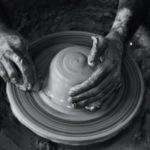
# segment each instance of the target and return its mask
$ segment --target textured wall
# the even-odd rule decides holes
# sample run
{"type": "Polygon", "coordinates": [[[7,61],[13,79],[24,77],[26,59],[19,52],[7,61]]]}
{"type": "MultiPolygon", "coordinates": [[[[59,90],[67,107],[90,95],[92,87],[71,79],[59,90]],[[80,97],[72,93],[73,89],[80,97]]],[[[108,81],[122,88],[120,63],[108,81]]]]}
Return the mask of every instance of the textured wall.
{"type": "Polygon", "coordinates": [[[3,0],[5,4],[6,9],[7,9],[11,19],[14,27],[26,37],[31,40],[37,39],[43,35],[55,32],[67,30],[79,30],[95,32],[102,33],[102,34],[107,32],[110,27],[115,15],[115,11],[117,7],[117,0],[61,0],[50,0],[52,1],[46,0],[41,1],[39,0],[12,0],[14,1],[8,0],[3,0]]]}

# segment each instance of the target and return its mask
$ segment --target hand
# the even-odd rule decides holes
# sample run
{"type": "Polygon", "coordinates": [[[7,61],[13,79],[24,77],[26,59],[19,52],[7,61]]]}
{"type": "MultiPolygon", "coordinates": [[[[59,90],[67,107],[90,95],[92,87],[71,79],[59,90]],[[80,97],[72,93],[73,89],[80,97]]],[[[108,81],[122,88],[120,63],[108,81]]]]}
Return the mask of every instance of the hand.
{"type": "Polygon", "coordinates": [[[27,44],[26,44],[24,39],[17,33],[16,33],[13,31],[5,29],[1,29],[0,32],[0,75],[6,82],[10,82],[14,84],[18,87],[23,90],[31,90],[35,80],[35,69],[31,59],[27,50],[27,44]]]}
{"type": "Polygon", "coordinates": [[[105,100],[109,98],[114,91],[120,87],[121,83],[121,69],[122,59],[123,47],[123,43],[119,38],[115,38],[111,36],[104,37],[100,36],[94,36],[92,37],[93,41],[93,46],[91,50],[91,52],[88,58],[88,63],[91,67],[95,65],[97,66],[97,68],[95,72],[89,77],[89,79],[80,84],[75,86],[70,89],[69,94],[70,96],[68,100],[72,103],[73,103],[76,108],[85,108],[91,111],[94,111],[98,109],[105,100]]]}

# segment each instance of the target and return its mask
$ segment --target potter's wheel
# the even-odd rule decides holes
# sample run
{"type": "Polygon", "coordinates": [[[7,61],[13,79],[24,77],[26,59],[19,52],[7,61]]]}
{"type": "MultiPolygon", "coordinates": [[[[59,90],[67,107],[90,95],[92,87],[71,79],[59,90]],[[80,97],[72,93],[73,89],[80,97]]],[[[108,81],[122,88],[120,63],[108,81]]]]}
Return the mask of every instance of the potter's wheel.
{"type": "MultiPolygon", "coordinates": [[[[123,63],[123,87],[115,94],[110,99],[106,101],[101,109],[96,112],[92,113],[88,112],[84,110],[80,110],[70,109],[66,107],[59,106],[55,103],[53,101],[49,101],[45,94],[43,94],[43,91],[35,93],[31,92],[24,92],[20,90],[11,84],[7,84],[7,92],[9,100],[12,110],[14,114],[18,119],[22,123],[38,135],[56,142],[72,145],[81,145],[104,141],[116,135],[120,131],[125,128],[137,113],[141,105],[143,96],[143,82],[141,74],[136,64],[129,54],[127,53],[123,63]]],[[[41,39],[33,44],[30,49],[35,57],[35,62],[38,67],[38,72],[45,76],[47,73],[50,63],[53,57],[61,50],[70,46],[74,45],[86,47],[88,49],[92,48],[92,43],[91,36],[94,34],[83,32],[61,32],[63,33],[54,34],[41,39]]]]}

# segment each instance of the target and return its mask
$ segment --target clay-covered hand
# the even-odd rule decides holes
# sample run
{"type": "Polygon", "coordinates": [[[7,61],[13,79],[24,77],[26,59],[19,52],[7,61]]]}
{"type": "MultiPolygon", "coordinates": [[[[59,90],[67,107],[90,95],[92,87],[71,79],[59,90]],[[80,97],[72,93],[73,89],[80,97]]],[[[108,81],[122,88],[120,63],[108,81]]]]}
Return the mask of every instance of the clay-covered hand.
{"type": "Polygon", "coordinates": [[[30,90],[35,80],[35,69],[31,59],[28,52],[27,48],[27,44],[23,38],[17,33],[13,31],[6,29],[0,29],[0,75],[6,82],[10,82],[14,84],[18,87],[23,90],[30,90]]]}
{"type": "Polygon", "coordinates": [[[121,86],[121,72],[122,60],[123,46],[123,42],[118,38],[117,38],[110,36],[103,37],[101,36],[94,36],[92,37],[93,41],[93,46],[91,50],[91,52],[88,58],[88,63],[92,68],[92,66],[96,66],[96,70],[94,72],[89,78],[89,79],[80,84],[75,86],[70,89],[69,94],[70,96],[68,100],[72,103],[73,103],[76,108],[85,108],[91,111],[94,111],[98,109],[104,101],[110,97],[113,92],[121,86]]]}

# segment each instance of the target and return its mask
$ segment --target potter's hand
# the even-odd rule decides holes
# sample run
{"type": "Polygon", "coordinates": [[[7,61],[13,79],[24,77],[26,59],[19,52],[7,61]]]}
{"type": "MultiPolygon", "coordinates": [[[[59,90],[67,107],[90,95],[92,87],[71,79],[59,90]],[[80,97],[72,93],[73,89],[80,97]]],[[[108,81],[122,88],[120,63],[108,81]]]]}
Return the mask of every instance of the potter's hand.
{"type": "Polygon", "coordinates": [[[18,34],[12,31],[5,29],[0,29],[0,75],[6,82],[10,82],[14,84],[23,90],[30,90],[34,81],[35,77],[34,79],[35,70],[32,62],[30,58],[29,54],[27,50],[27,47],[23,38],[18,34]]]}
{"type": "Polygon", "coordinates": [[[85,108],[91,111],[97,110],[100,106],[100,104],[106,100],[114,91],[115,90],[119,88],[121,84],[120,82],[121,78],[121,65],[123,49],[123,43],[119,38],[115,38],[107,36],[106,37],[98,36],[94,36],[92,37],[93,41],[93,46],[91,50],[91,52],[88,58],[88,63],[91,67],[92,66],[96,65],[97,67],[96,71],[89,77],[89,79],[80,84],[75,86],[70,89],[69,93],[70,97],[69,96],[69,101],[73,103],[76,108],[85,108]],[[93,103],[95,105],[90,105],[93,103]]]}

